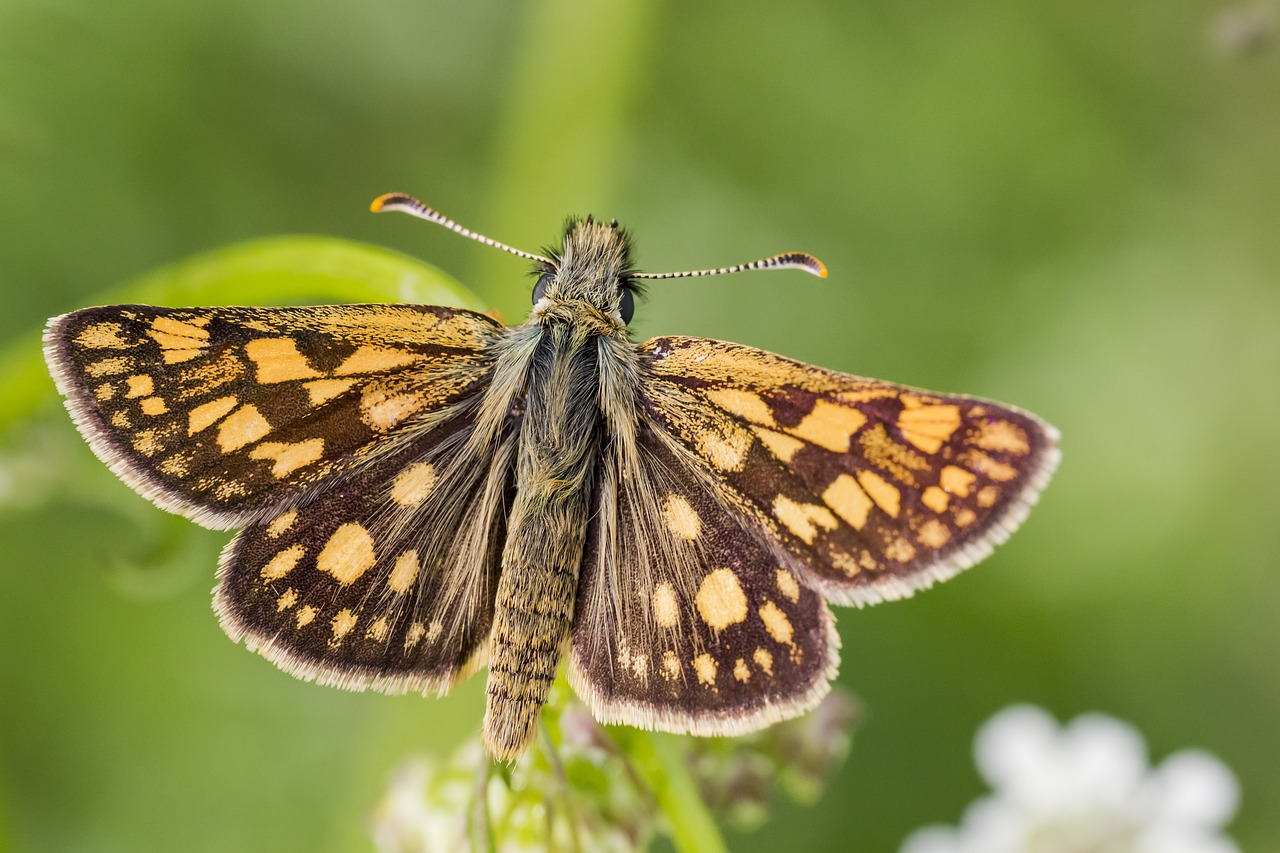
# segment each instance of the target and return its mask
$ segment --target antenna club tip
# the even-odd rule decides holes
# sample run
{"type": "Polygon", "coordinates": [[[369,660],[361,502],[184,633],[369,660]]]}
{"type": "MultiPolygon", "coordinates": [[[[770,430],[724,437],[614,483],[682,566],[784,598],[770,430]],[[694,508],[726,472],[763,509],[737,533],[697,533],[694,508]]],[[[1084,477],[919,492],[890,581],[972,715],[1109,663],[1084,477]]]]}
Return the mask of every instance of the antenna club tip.
{"type": "Polygon", "coordinates": [[[375,213],[383,210],[389,204],[405,200],[407,197],[401,193],[386,193],[374,199],[370,205],[370,211],[375,213]]]}
{"type": "Polygon", "coordinates": [[[828,269],[825,264],[818,259],[814,258],[815,265],[814,274],[820,278],[824,279],[828,278],[828,269]]]}

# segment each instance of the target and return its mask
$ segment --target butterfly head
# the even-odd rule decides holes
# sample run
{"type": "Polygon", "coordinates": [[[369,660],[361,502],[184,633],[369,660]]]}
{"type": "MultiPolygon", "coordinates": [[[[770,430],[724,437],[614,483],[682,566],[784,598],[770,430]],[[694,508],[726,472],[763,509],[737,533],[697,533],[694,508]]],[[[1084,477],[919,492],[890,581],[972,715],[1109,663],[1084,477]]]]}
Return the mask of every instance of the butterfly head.
{"type": "Polygon", "coordinates": [[[560,250],[548,250],[545,256],[523,251],[467,229],[406,194],[392,193],[380,197],[371,204],[372,211],[396,210],[438,223],[462,235],[518,256],[537,262],[538,281],[534,287],[532,321],[541,323],[588,318],[603,333],[622,332],[633,317],[635,294],[640,290],[640,280],[700,277],[760,269],[801,269],[824,279],[828,271],[820,260],[806,253],[790,252],[735,266],[666,273],[639,273],[631,268],[629,238],[614,220],[607,224],[596,222],[590,215],[584,220],[570,219],[560,250]]]}
{"type": "Polygon", "coordinates": [[[633,281],[628,237],[615,220],[608,223],[599,223],[589,216],[584,220],[570,219],[561,248],[549,251],[547,260],[539,264],[539,277],[533,291],[534,319],[545,316],[553,306],[566,305],[592,308],[625,326],[632,319],[636,286],[633,281]]]}

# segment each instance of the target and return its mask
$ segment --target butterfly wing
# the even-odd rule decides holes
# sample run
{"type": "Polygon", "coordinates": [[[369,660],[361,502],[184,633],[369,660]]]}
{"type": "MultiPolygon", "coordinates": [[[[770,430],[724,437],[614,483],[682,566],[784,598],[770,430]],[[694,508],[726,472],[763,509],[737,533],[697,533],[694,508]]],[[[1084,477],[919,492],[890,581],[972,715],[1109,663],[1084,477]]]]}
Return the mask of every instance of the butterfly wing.
{"type": "Polygon", "coordinates": [[[174,309],[127,305],[84,309],[51,320],[45,334],[47,361],[75,422],[95,453],[133,488],[161,506],[212,528],[229,529],[277,513],[335,474],[356,469],[395,443],[379,441],[411,417],[419,433],[447,417],[451,407],[481,390],[492,362],[488,347],[503,328],[480,313],[430,306],[372,305],[284,308],[222,308],[174,309]]]}
{"type": "Polygon", "coordinates": [[[653,339],[641,347],[646,376],[646,416],[675,436],[705,463],[721,484],[726,502],[764,538],[782,545],[801,581],[835,603],[860,605],[901,597],[950,577],[984,558],[1023,521],[1058,463],[1057,430],[1029,413],[985,400],[937,394],[817,368],[748,347],[694,338],[669,337],[653,339]]]}
{"type": "Polygon", "coordinates": [[[433,306],[367,305],[270,309],[248,308],[170,309],[128,305],[86,309],[52,320],[46,333],[46,357],[76,423],[96,453],[132,487],[158,504],[214,528],[244,527],[223,553],[214,604],[226,632],[299,677],[352,689],[444,690],[479,665],[490,623],[511,481],[515,426],[507,423],[476,436],[476,423],[492,373],[491,346],[503,328],[482,314],[433,306]]]}
{"type": "Polygon", "coordinates": [[[661,430],[640,426],[633,453],[615,443],[603,461],[579,584],[568,671],[569,681],[599,721],[698,735],[734,735],[757,729],[810,710],[826,694],[837,669],[839,641],[829,609],[819,594],[801,583],[772,545],[763,541],[728,508],[698,459],[661,430]]]}

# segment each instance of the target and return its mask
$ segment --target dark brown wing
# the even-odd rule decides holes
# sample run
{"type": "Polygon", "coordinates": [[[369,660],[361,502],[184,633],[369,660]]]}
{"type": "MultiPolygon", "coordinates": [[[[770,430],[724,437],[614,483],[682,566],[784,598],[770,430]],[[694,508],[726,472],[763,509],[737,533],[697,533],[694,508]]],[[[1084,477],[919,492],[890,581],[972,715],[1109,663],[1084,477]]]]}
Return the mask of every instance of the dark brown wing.
{"type": "Polygon", "coordinates": [[[802,583],[836,603],[863,604],[902,597],[953,575],[984,558],[1022,522],[1058,463],[1057,431],[1030,413],[986,400],[938,394],[820,369],[748,347],[694,338],[658,338],[641,345],[646,416],[697,455],[719,483],[724,499],[766,541],[780,543],[802,583]]]}
{"type": "Polygon", "coordinates": [[[355,469],[391,445],[381,439],[410,417],[421,427],[447,417],[450,406],[482,389],[492,361],[488,347],[503,328],[488,318],[468,311],[428,306],[358,305],[296,308],[228,308],[172,309],[127,305],[84,309],[51,320],[45,334],[47,361],[75,422],[97,455],[134,489],[163,507],[211,527],[229,529],[272,514],[335,474],[355,469]]]}

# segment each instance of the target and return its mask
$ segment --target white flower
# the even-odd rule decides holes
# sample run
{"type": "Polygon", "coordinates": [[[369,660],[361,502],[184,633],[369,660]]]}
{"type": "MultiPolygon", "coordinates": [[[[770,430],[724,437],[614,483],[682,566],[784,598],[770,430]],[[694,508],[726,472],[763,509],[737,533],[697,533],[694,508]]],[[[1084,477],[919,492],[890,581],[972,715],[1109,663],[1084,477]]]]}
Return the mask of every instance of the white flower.
{"type": "Polygon", "coordinates": [[[977,767],[994,792],[968,806],[959,827],[928,826],[908,836],[899,853],[1240,853],[1237,844],[1218,830],[1234,816],[1239,802],[1239,785],[1230,770],[1211,754],[1196,750],[1180,751],[1149,770],[1145,741],[1134,727],[1102,714],[1081,715],[1062,728],[1045,710],[1027,704],[1004,709],[981,727],[974,744],[977,767]]]}

